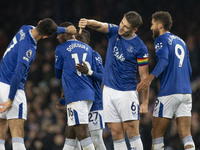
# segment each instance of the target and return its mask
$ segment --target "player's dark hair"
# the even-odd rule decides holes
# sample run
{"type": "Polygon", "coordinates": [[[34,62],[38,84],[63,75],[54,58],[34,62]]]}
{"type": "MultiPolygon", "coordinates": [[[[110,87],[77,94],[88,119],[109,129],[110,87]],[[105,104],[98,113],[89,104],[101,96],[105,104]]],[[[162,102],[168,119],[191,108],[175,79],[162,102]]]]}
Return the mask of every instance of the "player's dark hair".
{"type": "Polygon", "coordinates": [[[71,25],[74,25],[70,22],[66,22],[62,23],[58,26],[63,27],[67,27],[71,25]]]}
{"type": "MultiPolygon", "coordinates": [[[[74,25],[70,22],[64,22],[60,24],[59,27],[67,27],[72,25],[72,26],[74,25]]],[[[65,33],[65,36],[67,40],[72,39],[74,38],[72,37],[73,35],[65,33]]]]}
{"type": "Polygon", "coordinates": [[[90,40],[90,32],[88,30],[84,29],[82,29],[82,33],[80,34],[77,33],[76,35],[76,39],[84,43],[89,44],[90,40]]]}
{"type": "Polygon", "coordinates": [[[128,11],[130,12],[127,12],[124,16],[128,22],[129,24],[130,22],[130,24],[132,28],[132,29],[140,27],[143,23],[143,21],[141,17],[137,12],[133,11],[128,11]]]}
{"type": "Polygon", "coordinates": [[[40,35],[45,36],[49,36],[53,34],[53,33],[57,31],[57,25],[53,20],[49,18],[46,18],[42,20],[36,27],[37,30],[40,35]]]}
{"type": "Polygon", "coordinates": [[[154,19],[154,20],[162,23],[164,27],[165,30],[170,31],[172,26],[172,22],[173,23],[171,15],[170,16],[169,12],[161,11],[157,11],[159,12],[154,12],[156,13],[152,14],[152,19],[154,19]]]}

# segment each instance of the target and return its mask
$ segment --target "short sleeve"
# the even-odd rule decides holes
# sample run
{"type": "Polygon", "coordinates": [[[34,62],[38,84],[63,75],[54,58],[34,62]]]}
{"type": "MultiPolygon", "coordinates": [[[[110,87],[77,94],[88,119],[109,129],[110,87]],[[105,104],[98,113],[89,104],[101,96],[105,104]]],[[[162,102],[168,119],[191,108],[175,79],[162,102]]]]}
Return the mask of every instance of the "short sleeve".
{"type": "Polygon", "coordinates": [[[108,24],[108,31],[109,29],[108,33],[105,34],[109,37],[113,35],[111,34],[117,34],[119,29],[119,26],[118,26],[114,24],[108,24]]]}
{"type": "Polygon", "coordinates": [[[59,69],[63,69],[63,58],[60,50],[59,47],[57,47],[55,53],[55,68],[59,69]]]}
{"type": "Polygon", "coordinates": [[[140,49],[137,54],[137,60],[138,66],[141,66],[148,65],[148,58],[149,56],[147,48],[143,43],[143,45],[140,49]]]}

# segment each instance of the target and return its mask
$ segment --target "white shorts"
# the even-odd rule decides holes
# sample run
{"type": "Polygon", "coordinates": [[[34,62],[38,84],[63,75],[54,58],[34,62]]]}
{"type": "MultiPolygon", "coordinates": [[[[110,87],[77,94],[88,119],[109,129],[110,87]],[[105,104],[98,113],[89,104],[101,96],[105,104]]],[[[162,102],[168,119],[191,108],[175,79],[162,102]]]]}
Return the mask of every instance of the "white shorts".
{"type": "MultiPolygon", "coordinates": [[[[22,90],[18,89],[17,91],[11,107],[11,108],[7,110],[3,113],[0,113],[0,118],[5,119],[25,119],[26,121],[27,117],[27,105],[26,98],[24,90],[22,90]]],[[[8,97],[10,89],[10,85],[0,82],[0,103],[8,101],[8,97]]]]}
{"type": "Polygon", "coordinates": [[[158,98],[155,105],[153,115],[155,117],[160,117],[171,118],[176,117],[174,118],[180,117],[191,116],[192,103],[192,99],[191,94],[175,94],[171,95],[159,97],[158,98]]]}
{"type": "Polygon", "coordinates": [[[94,101],[87,100],[83,100],[81,101],[73,102],[68,104],[67,107],[68,122],[68,126],[72,126],[82,124],[88,124],[88,115],[92,106],[93,102],[94,101]]]}
{"type": "Polygon", "coordinates": [[[99,110],[95,111],[91,111],[89,114],[89,121],[88,128],[89,126],[89,131],[97,130],[105,128],[105,125],[103,117],[103,110],[99,110]]]}
{"type": "Polygon", "coordinates": [[[122,122],[130,120],[139,120],[139,105],[138,92],[136,91],[122,91],[116,90],[106,86],[104,86],[103,93],[103,100],[104,112],[104,116],[105,122],[122,122]]]}

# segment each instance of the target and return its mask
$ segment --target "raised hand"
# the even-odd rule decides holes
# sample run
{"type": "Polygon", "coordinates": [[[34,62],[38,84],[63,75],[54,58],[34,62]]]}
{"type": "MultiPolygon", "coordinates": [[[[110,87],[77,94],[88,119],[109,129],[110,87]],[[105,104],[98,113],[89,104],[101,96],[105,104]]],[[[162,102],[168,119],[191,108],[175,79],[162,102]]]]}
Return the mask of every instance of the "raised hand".
{"type": "Polygon", "coordinates": [[[79,22],[78,27],[81,28],[81,29],[86,27],[87,25],[87,21],[89,21],[85,18],[81,18],[79,22]]]}
{"type": "Polygon", "coordinates": [[[64,29],[66,29],[66,33],[71,34],[76,34],[77,33],[77,29],[72,25],[71,25],[66,28],[64,29]]]}

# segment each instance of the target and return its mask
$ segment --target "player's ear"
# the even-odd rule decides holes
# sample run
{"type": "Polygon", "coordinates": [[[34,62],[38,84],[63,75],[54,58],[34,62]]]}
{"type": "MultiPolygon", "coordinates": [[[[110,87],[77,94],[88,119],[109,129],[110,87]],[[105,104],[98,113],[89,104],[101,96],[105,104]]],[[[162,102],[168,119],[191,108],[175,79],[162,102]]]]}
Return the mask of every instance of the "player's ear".
{"type": "Polygon", "coordinates": [[[134,28],[133,31],[136,32],[138,31],[138,28],[134,28]]]}
{"type": "Polygon", "coordinates": [[[48,36],[46,34],[44,37],[43,35],[43,39],[48,38],[48,36]]]}
{"type": "Polygon", "coordinates": [[[158,23],[158,28],[161,29],[163,28],[163,24],[162,23],[158,23]]]}
{"type": "Polygon", "coordinates": [[[42,21],[41,19],[38,23],[38,26],[42,21]]]}

